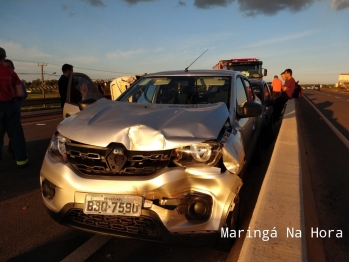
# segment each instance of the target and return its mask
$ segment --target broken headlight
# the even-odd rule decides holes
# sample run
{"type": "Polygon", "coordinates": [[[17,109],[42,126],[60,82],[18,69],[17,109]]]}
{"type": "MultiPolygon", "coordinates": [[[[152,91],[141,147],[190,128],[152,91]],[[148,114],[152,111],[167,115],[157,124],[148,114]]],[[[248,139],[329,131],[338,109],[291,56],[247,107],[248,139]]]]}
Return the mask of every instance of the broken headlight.
{"type": "Polygon", "coordinates": [[[173,161],[176,165],[184,167],[197,167],[212,166],[216,166],[221,157],[222,153],[221,152],[222,146],[220,143],[212,141],[206,141],[208,142],[197,143],[175,149],[173,152],[173,161]]]}
{"type": "Polygon", "coordinates": [[[52,160],[57,161],[67,162],[67,158],[66,143],[69,142],[69,139],[68,139],[56,132],[53,136],[50,143],[48,150],[48,153],[52,160]]]}

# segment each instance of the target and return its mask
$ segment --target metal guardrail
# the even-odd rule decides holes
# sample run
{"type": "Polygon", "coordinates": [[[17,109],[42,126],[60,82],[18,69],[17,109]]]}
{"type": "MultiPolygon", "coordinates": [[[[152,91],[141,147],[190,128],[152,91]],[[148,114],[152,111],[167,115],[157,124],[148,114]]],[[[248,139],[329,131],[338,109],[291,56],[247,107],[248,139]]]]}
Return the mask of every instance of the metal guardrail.
{"type": "Polygon", "coordinates": [[[41,98],[27,99],[21,102],[21,106],[32,106],[39,105],[56,104],[61,102],[61,101],[59,97],[55,97],[57,98],[41,98]]]}

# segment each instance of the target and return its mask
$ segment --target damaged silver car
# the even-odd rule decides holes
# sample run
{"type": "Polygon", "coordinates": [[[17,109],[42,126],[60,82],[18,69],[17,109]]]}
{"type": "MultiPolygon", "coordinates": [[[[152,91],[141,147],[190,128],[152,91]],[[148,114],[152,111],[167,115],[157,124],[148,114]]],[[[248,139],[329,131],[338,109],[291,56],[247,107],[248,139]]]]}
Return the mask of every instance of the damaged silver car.
{"type": "Polygon", "coordinates": [[[222,227],[236,228],[238,211],[239,191],[242,185],[241,175],[253,153],[259,134],[262,106],[253,92],[248,79],[239,72],[220,70],[198,70],[163,72],[144,76],[115,101],[100,99],[77,114],[73,115],[61,122],[52,138],[44,159],[40,173],[40,179],[43,201],[51,216],[59,223],[83,230],[116,236],[177,243],[185,242],[199,244],[231,241],[221,238],[222,227]]]}

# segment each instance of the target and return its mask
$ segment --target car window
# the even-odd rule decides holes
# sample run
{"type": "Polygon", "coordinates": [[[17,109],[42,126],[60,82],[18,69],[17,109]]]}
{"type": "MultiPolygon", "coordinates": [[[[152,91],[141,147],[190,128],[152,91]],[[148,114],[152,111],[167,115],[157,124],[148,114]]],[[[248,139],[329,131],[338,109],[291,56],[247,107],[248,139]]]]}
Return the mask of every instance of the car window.
{"type": "Polygon", "coordinates": [[[236,82],[236,93],[237,113],[241,115],[243,114],[243,105],[248,101],[245,89],[243,82],[243,80],[239,77],[237,77],[236,82]]]}
{"type": "Polygon", "coordinates": [[[152,85],[148,86],[148,87],[146,91],[146,98],[150,101],[152,101],[156,90],[156,86],[155,85],[152,85]]]}
{"type": "Polygon", "coordinates": [[[254,93],[258,98],[262,100],[262,96],[260,88],[260,84],[258,82],[256,83],[257,82],[252,82],[251,85],[254,93]]]}
{"type": "Polygon", "coordinates": [[[270,90],[269,89],[266,83],[264,85],[264,101],[271,100],[270,90]]]}
{"type": "Polygon", "coordinates": [[[98,100],[101,96],[99,92],[97,87],[94,86],[94,85],[89,79],[82,75],[74,75],[71,83],[70,94],[70,103],[75,104],[77,104],[82,101],[88,99],[92,98],[96,100],[98,100]]]}
{"type": "Polygon", "coordinates": [[[254,94],[251,86],[249,81],[245,79],[243,80],[244,82],[247,93],[247,96],[249,101],[254,101],[254,94]]]}
{"type": "Polygon", "coordinates": [[[119,101],[142,103],[171,104],[206,104],[222,102],[226,103],[229,107],[228,102],[229,102],[231,86],[231,81],[230,77],[212,76],[164,76],[159,77],[143,77],[140,81],[125,92],[118,100],[119,101]]]}

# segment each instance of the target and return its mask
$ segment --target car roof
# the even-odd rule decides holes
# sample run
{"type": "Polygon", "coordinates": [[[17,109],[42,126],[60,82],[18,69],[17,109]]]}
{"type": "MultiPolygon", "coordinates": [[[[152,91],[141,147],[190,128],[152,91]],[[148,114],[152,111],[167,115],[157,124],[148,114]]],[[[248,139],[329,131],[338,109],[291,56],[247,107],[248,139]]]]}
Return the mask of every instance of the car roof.
{"type": "Polygon", "coordinates": [[[196,76],[200,75],[205,76],[231,76],[239,74],[241,74],[241,73],[236,71],[230,70],[188,70],[187,72],[184,70],[177,70],[175,71],[166,71],[148,74],[144,77],[155,76],[196,76]]]}

